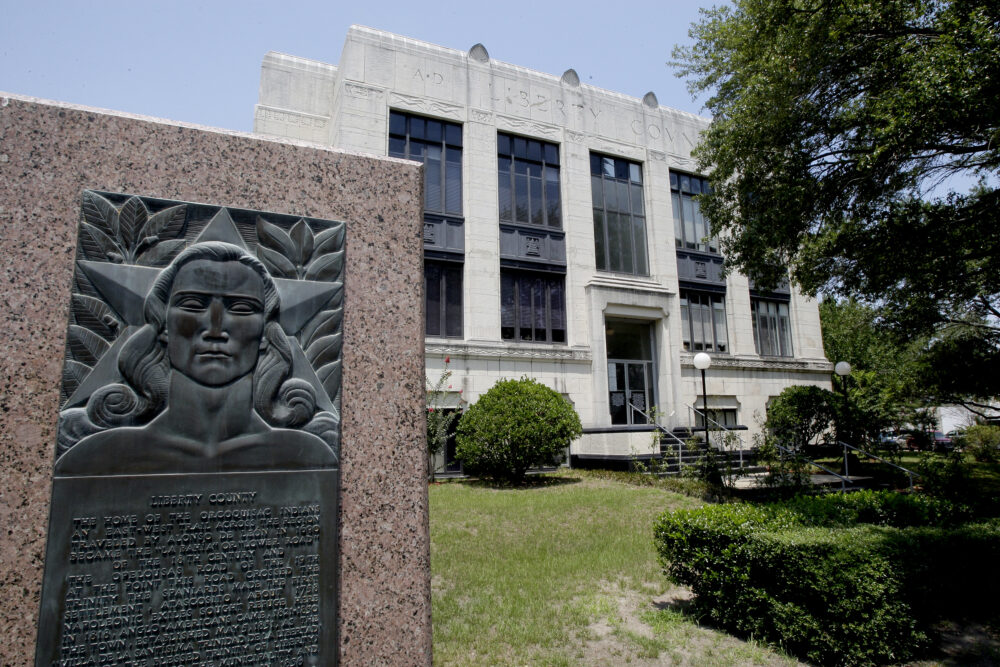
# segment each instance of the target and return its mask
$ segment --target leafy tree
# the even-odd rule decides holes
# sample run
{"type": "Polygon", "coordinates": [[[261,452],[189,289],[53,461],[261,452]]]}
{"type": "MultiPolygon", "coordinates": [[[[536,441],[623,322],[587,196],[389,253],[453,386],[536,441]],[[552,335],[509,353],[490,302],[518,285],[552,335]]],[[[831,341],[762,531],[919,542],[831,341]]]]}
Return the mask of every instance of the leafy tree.
{"type": "Polygon", "coordinates": [[[836,420],[838,398],[828,390],[813,385],[794,385],[783,390],[768,406],[766,426],[781,445],[793,449],[799,449],[808,444],[829,428],[836,420]]]}
{"type": "MultiPolygon", "coordinates": [[[[854,300],[826,299],[819,307],[825,355],[832,361],[848,361],[853,368],[848,378],[849,413],[844,415],[852,430],[850,442],[859,446],[862,439],[877,445],[879,434],[884,430],[901,428],[905,424],[915,422],[916,410],[929,403],[928,389],[924,384],[922,355],[926,339],[908,341],[881,326],[878,311],[854,300]]],[[[839,385],[841,380],[837,377],[834,384],[839,385]]]]}
{"type": "Polygon", "coordinates": [[[571,404],[558,393],[534,380],[523,377],[519,380],[500,380],[463,414],[458,426],[456,455],[470,471],[495,480],[516,484],[523,482],[526,471],[532,467],[556,461],[571,441],[581,435],[582,427],[578,416],[571,404]]]}
{"type": "Polygon", "coordinates": [[[762,286],[777,284],[789,274],[806,291],[852,296],[879,306],[887,322],[908,336],[931,335],[937,398],[985,412],[1000,391],[1000,197],[996,184],[1000,166],[1000,76],[1000,3],[988,0],[737,0],[732,5],[703,11],[702,20],[690,29],[695,45],[674,50],[675,62],[693,93],[705,93],[713,121],[696,152],[701,170],[710,174],[713,191],[701,197],[701,206],[721,240],[728,267],[744,272],[762,286]],[[965,193],[952,185],[961,180],[979,183],[965,193]],[[975,353],[971,360],[960,353],[971,346],[975,353]]]}
{"type": "Polygon", "coordinates": [[[1000,458],[1000,427],[982,424],[974,424],[967,429],[959,436],[957,444],[968,452],[979,462],[996,463],[1000,458]]]}

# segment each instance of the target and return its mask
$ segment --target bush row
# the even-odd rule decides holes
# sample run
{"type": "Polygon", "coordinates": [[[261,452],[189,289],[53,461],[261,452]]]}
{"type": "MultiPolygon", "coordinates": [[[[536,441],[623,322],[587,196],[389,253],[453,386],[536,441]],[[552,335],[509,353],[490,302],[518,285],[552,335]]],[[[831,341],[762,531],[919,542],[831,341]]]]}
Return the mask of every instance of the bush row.
{"type": "Polygon", "coordinates": [[[932,624],[944,616],[954,618],[988,609],[1000,587],[989,574],[1000,553],[1000,522],[960,524],[967,511],[946,501],[882,492],[865,492],[843,496],[799,498],[789,502],[758,506],[729,504],[663,514],[655,525],[655,541],[662,565],[670,578],[693,589],[696,611],[724,628],[774,643],[809,661],[824,664],[874,664],[898,662],[911,658],[927,643],[932,624]]]}

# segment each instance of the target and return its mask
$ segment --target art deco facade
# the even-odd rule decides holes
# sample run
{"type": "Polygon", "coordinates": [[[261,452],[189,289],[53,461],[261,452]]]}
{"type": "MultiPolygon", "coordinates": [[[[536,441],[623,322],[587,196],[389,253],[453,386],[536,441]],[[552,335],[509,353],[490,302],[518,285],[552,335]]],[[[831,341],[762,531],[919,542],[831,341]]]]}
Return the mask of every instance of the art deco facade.
{"type": "Polygon", "coordinates": [[[654,451],[646,414],[656,405],[657,421],[670,429],[697,425],[702,400],[700,378],[692,357],[701,350],[713,355],[707,378],[707,406],[712,419],[727,426],[747,427],[744,440],[759,428],[768,400],[792,384],[830,385],[830,366],[823,354],[817,304],[794,291],[758,292],[742,275],[721,276],[722,258],[693,197],[708,188],[689,155],[708,119],[661,106],[652,92],[641,100],[582,84],[573,69],[559,77],[492,60],[482,44],[462,52],[358,26],[350,28],[337,66],[270,52],[263,63],[254,131],[361,152],[422,161],[425,166],[424,217],[427,377],[437,378],[450,357],[450,403],[473,402],[500,378],[534,377],[566,396],[579,412],[586,434],[571,447],[575,462],[622,459],[654,451]]]}

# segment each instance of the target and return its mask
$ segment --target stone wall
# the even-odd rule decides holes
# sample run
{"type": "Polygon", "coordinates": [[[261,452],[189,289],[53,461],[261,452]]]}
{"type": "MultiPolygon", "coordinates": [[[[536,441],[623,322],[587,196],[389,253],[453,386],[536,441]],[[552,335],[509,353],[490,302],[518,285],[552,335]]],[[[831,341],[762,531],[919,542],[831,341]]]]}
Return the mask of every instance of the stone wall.
{"type": "Polygon", "coordinates": [[[42,573],[59,393],[81,191],[88,188],[347,221],[348,226],[343,360],[340,635],[342,664],[429,664],[431,651],[429,553],[424,424],[421,174],[413,163],[336,151],[303,142],[277,140],[0,94],[0,257],[4,286],[0,332],[0,598],[0,665],[32,664],[42,573]]]}

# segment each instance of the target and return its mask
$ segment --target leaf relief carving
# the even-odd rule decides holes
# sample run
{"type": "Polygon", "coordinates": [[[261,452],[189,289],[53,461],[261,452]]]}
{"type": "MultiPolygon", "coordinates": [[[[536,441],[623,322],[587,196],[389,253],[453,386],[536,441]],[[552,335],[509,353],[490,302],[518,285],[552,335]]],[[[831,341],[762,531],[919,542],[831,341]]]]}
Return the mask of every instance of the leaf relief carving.
{"type": "Polygon", "coordinates": [[[107,340],[112,340],[116,338],[120,330],[121,324],[110,307],[98,298],[81,294],[72,294],[72,300],[73,316],[76,323],[96,333],[107,340]]]}
{"type": "Polygon", "coordinates": [[[90,366],[71,359],[67,359],[64,365],[62,377],[62,396],[61,401],[64,405],[90,373],[92,369],[90,366]]]}
{"type": "Polygon", "coordinates": [[[67,342],[69,348],[75,359],[91,366],[95,365],[107,351],[110,345],[105,339],[90,330],[78,325],[69,325],[67,342]]]}

